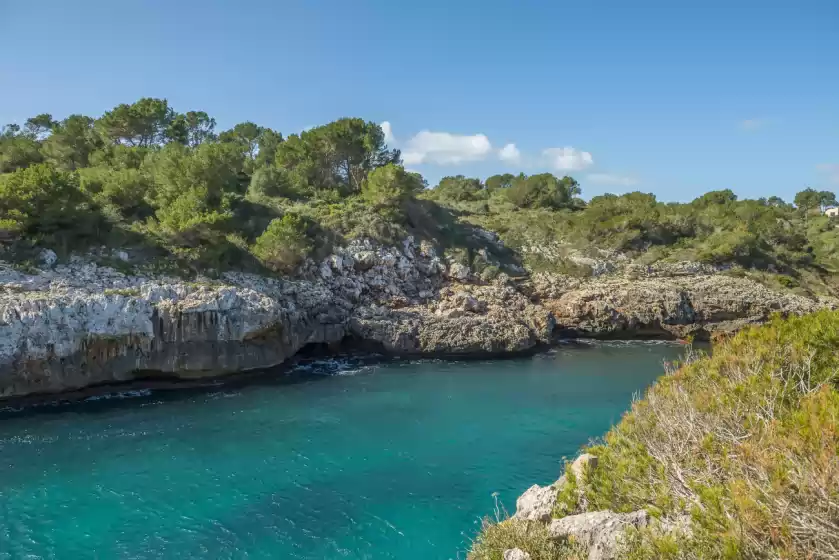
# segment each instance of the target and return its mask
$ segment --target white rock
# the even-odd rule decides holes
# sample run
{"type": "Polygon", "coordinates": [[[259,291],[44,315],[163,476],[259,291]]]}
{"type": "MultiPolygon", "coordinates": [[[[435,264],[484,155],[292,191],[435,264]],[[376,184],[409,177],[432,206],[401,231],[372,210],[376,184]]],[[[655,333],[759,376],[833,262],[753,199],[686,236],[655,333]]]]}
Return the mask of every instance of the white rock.
{"type": "Polygon", "coordinates": [[[448,272],[448,276],[461,282],[467,280],[470,274],[470,270],[469,267],[459,263],[452,263],[449,267],[448,272]]]}
{"type": "Polygon", "coordinates": [[[332,271],[330,267],[328,262],[323,262],[319,269],[319,273],[320,277],[324,279],[328,279],[333,276],[332,271]]]}
{"type": "Polygon", "coordinates": [[[39,258],[42,263],[48,267],[52,267],[56,262],[58,257],[54,251],[50,249],[43,249],[40,253],[39,258]]]}
{"type": "Polygon", "coordinates": [[[586,469],[592,470],[598,466],[598,458],[591,454],[585,453],[576,458],[570,468],[579,483],[582,479],[586,469]]]}
{"type": "Polygon", "coordinates": [[[531,555],[518,548],[504,550],[503,556],[503,560],[531,560],[531,555]]]}
{"type": "Polygon", "coordinates": [[[556,503],[557,495],[557,489],[553,486],[542,487],[537,485],[533,485],[518,498],[516,504],[516,512],[513,518],[523,520],[547,522],[551,519],[551,515],[556,503]]]}
{"type": "Polygon", "coordinates": [[[617,560],[617,550],[624,531],[630,527],[640,528],[646,526],[649,520],[648,514],[643,510],[625,514],[617,513],[607,510],[580,514],[553,520],[548,529],[549,534],[552,539],[563,541],[571,539],[589,549],[589,560],[617,560]]]}

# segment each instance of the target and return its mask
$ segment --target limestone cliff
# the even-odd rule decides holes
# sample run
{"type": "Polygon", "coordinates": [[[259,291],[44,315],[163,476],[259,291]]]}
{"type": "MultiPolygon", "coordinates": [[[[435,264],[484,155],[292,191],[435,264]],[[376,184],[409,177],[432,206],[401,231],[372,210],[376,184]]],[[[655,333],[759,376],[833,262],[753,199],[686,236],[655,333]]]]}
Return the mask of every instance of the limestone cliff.
{"type": "Polygon", "coordinates": [[[651,271],[639,278],[622,273],[579,279],[556,275],[537,275],[516,285],[503,274],[490,285],[477,280],[464,265],[443,262],[430,246],[407,239],[401,247],[378,247],[363,241],[344,248],[318,263],[311,262],[296,280],[284,280],[239,273],[226,273],[220,279],[192,282],[149,275],[128,275],[77,258],[68,265],[57,265],[49,258],[37,274],[24,274],[4,265],[0,271],[0,398],[65,391],[96,385],[156,376],[183,378],[205,377],[280,364],[309,343],[337,343],[348,337],[396,355],[497,355],[529,351],[559,335],[636,337],[646,335],[675,337],[732,330],[746,324],[765,320],[772,312],[805,313],[833,303],[770,291],[758,284],[697,267],[651,271]]]}

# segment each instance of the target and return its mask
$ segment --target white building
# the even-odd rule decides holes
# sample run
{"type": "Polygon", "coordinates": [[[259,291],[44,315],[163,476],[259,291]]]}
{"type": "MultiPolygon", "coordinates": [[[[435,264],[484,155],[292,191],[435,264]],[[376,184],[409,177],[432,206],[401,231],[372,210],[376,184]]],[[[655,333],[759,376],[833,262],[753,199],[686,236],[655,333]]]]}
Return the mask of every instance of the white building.
{"type": "Polygon", "coordinates": [[[835,217],[839,216],[839,207],[826,207],[824,213],[826,216],[831,217],[835,217]]]}

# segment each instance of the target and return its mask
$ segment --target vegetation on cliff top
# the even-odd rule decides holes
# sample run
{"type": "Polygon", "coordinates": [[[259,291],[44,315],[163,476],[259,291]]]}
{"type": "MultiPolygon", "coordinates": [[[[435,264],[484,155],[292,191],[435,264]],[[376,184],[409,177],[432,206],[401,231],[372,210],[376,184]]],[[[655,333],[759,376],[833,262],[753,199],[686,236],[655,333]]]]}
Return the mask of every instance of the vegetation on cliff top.
{"type": "MultiPolygon", "coordinates": [[[[689,518],[690,533],[666,533],[653,526],[630,534],[625,558],[637,559],[750,558],[825,559],[839,556],[839,354],[839,312],[824,311],[808,316],[774,320],[768,325],[747,330],[716,346],[712,356],[692,357],[658,381],[601,443],[585,450],[599,457],[599,465],[561,492],[556,518],[576,511],[581,488],[589,511],[609,509],[620,513],[644,509],[660,519],[689,518]]],[[[565,556],[535,555],[533,560],[565,556]]],[[[491,558],[493,553],[472,556],[477,559],[491,558]]],[[[541,538],[533,546],[544,547],[541,538]]],[[[494,552],[509,543],[495,545],[494,552]]]]}
{"type": "Polygon", "coordinates": [[[402,169],[399,150],[390,149],[378,124],[350,117],[286,137],[276,131],[246,121],[219,133],[214,119],[202,111],[176,112],[165,100],[148,98],[118,106],[96,118],[76,114],[59,121],[48,114],[35,115],[22,126],[6,125],[0,135],[0,237],[18,248],[44,243],[64,253],[94,245],[144,248],[150,260],[156,256],[197,269],[253,268],[289,272],[306,257],[324,255],[333,244],[364,237],[392,244],[411,234],[434,242],[452,257],[483,271],[516,261],[513,255],[474,235],[473,225],[497,232],[508,246],[518,250],[530,269],[569,270],[565,254],[603,257],[601,250],[619,251],[644,262],[668,259],[742,265],[779,287],[833,292],[833,274],[839,267],[839,230],[818,209],[836,202],[833,193],[805,189],[789,204],[776,197],[741,201],[729,190],[711,192],[685,204],[659,202],[650,194],[602,195],[585,202],[575,179],[547,174],[496,175],[483,180],[460,176],[446,177],[429,189],[420,175],[402,169]],[[556,248],[549,257],[528,250],[535,245],[556,248]],[[486,256],[481,247],[498,254],[486,256]]]}

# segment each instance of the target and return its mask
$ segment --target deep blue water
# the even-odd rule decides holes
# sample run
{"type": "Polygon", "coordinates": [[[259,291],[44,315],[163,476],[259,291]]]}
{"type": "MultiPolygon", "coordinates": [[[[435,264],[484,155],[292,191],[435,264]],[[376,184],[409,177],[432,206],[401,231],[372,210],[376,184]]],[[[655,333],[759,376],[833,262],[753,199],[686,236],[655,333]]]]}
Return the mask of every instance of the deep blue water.
{"type": "Polygon", "coordinates": [[[561,458],[571,457],[592,438],[602,435],[628,407],[634,392],[643,391],[662,371],[662,361],[676,359],[682,349],[671,344],[601,344],[580,348],[564,348],[533,357],[509,360],[452,362],[426,361],[343,366],[338,375],[301,374],[280,380],[269,376],[246,386],[143,396],[38,408],[0,415],[0,559],[35,558],[126,558],[438,559],[463,558],[481,517],[492,512],[494,491],[512,512],[516,496],[533,483],[549,483],[559,475],[561,458]]]}

